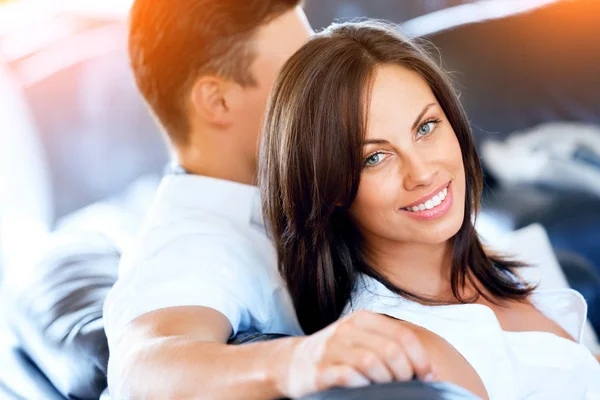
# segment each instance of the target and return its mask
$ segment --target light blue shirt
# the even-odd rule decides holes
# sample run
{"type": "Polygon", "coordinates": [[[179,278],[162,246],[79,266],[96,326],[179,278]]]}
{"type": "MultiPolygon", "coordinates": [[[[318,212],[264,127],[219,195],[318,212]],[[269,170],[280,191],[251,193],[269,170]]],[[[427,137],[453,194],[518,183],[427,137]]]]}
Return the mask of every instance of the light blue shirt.
{"type": "Polygon", "coordinates": [[[148,312],[175,306],[201,306],[215,309],[228,318],[235,336],[238,332],[256,332],[301,335],[302,331],[296,318],[291,299],[277,270],[276,251],[266,234],[260,209],[260,201],[258,187],[194,175],[179,174],[166,176],[159,187],[155,201],[137,237],[123,255],[119,268],[119,278],[106,299],[104,310],[105,330],[111,347],[120,338],[126,325],[136,318],[148,312]]]}

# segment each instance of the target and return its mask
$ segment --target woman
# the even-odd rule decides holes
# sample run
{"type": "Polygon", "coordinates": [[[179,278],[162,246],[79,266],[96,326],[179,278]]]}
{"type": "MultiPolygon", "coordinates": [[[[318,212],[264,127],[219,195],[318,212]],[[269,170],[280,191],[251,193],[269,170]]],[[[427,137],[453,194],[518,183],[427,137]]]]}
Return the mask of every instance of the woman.
{"type": "MultiPolygon", "coordinates": [[[[464,386],[486,399],[600,399],[600,365],[580,342],[586,307],[583,298],[572,290],[540,291],[520,281],[518,271],[522,264],[485,252],[472,224],[479,207],[483,175],[470,133],[468,121],[447,76],[416,43],[399,36],[391,27],[371,22],[335,25],[311,39],[284,67],[272,93],[261,146],[260,177],[264,213],[277,248],[281,272],[288,285],[301,324],[307,335],[321,329],[348,313],[362,309],[391,316],[437,336],[460,353],[476,377],[464,386]]],[[[453,379],[450,372],[445,378],[461,385],[460,378],[453,379]]]]}

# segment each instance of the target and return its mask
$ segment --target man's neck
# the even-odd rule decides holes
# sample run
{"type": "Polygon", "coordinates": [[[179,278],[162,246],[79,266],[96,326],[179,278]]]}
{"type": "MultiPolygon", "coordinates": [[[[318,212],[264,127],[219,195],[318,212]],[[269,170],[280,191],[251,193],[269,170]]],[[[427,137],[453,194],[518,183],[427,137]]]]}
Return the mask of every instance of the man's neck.
{"type": "Polygon", "coordinates": [[[248,185],[257,185],[255,172],[246,171],[240,168],[231,168],[231,166],[211,163],[192,163],[180,162],[180,164],[188,173],[203,176],[225,180],[248,185]]]}
{"type": "Polygon", "coordinates": [[[247,155],[239,153],[238,149],[232,148],[224,148],[224,146],[204,146],[190,146],[186,149],[177,149],[176,153],[178,158],[178,162],[188,173],[250,185],[257,185],[256,172],[256,168],[248,159],[247,155]]]}

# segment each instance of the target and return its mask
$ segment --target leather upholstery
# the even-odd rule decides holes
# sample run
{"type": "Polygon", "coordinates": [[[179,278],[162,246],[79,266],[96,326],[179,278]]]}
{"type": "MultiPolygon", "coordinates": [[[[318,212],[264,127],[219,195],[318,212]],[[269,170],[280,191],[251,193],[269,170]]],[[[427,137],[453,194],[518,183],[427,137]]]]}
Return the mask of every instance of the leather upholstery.
{"type": "Polygon", "coordinates": [[[408,382],[384,384],[382,385],[373,385],[362,388],[347,390],[349,389],[336,389],[303,397],[302,400],[352,400],[365,399],[388,400],[475,400],[479,398],[463,389],[451,384],[446,383],[426,384],[416,380],[408,382]]]}
{"type": "MultiPolygon", "coordinates": [[[[79,234],[55,234],[47,251],[29,274],[15,274],[19,279],[5,286],[5,315],[22,349],[41,370],[64,397],[82,399],[97,399],[106,386],[106,369],[108,358],[108,347],[102,323],[102,308],[105,296],[116,280],[120,254],[106,237],[90,232],[79,232],[79,234]]],[[[14,349],[13,356],[22,360],[22,352],[14,349]]]]}

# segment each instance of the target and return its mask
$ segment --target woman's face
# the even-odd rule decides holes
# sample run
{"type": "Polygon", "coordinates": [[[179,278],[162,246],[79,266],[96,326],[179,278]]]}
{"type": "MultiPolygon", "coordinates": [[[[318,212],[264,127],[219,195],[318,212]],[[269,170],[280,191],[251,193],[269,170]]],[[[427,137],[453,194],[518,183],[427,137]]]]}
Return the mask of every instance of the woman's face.
{"type": "Polygon", "coordinates": [[[455,235],[463,224],[466,185],[464,168],[460,146],[453,129],[427,83],[416,73],[396,65],[386,65],[377,69],[368,110],[368,124],[363,150],[363,168],[357,196],[350,208],[350,215],[368,243],[375,241],[391,241],[397,243],[434,244],[443,243],[455,235]]]}

